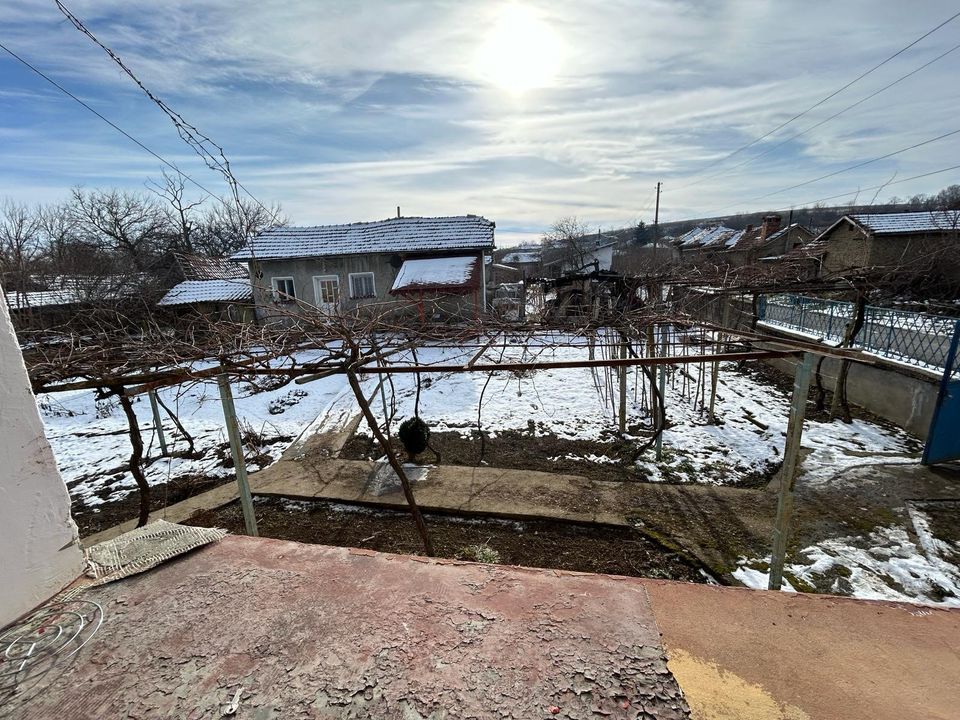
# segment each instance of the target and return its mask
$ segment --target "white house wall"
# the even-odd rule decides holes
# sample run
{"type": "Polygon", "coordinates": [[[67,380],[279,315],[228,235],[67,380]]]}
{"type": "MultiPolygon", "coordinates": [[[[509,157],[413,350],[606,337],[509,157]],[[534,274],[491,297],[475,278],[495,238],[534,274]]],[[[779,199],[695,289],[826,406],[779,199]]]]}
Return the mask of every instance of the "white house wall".
{"type": "Polygon", "coordinates": [[[78,542],[77,528],[70,515],[70,498],[57,468],[51,448],[44,434],[42,423],[6,305],[0,293],[0,440],[0,574],[0,628],[59,591],[82,573],[83,559],[78,542]]]}

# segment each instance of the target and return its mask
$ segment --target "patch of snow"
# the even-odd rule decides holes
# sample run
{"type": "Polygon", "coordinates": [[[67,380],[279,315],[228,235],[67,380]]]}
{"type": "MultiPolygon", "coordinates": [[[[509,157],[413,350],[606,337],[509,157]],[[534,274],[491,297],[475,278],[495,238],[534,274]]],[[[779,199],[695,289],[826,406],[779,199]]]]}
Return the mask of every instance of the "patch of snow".
{"type": "Polygon", "coordinates": [[[476,270],[477,256],[458,256],[454,257],[415,259],[404,261],[392,286],[391,291],[422,286],[440,286],[463,285],[470,279],[476,270]]]}
{"type": "MultiPolygon", "coordinates": [[[[97,401],[95,391],[79,390],[61,393],[38,395],[37,401],[60,471],[74,501],[83,506],[94,507],[108,500],[120,499],[137,488],[126,466],[131,452],[126,420],[115,399],[97,401]]],[[[138,396],[133,403],[144,439],[145,452],[152,460],[144,467],[148,482],[152,485],[187,476],[231,477],[234,469],[223,466],[223,457],[229,457],[228,442],[216,381],[211,379],[178,387],[161,389],[158,393],[163,402],[174,411],[194,439],[198,458],[160,457],[150,406],[146,395],[138,396]]],[[[259,468],[252,461],[254,454],[264,454],[276,460],[289,444],[289,438],[299,436],[302,430],[312,423],[321,409],[330,406],[343,394],[346,382],[345,376],[330,376],[299,388],[291,385],[255,393],[246,383],[235,383],[232,388],[241,429],[248,427],[261,438],[258,448],[246,448],[250,472],[259,468]]],[[[183,454],[189,448],[162,407],[160,413],[169,451],[183,454]]],[[[320,360],[324,355],[315,351],[305,351],[292,356],[299,363],[320,360]]],[[[279,366],[287,362],[279,360],[272,364],[279,366]]]]}
{"type": "MultiPolygon", "coordinates": [[[[752,589],[763,590],[767,590],[769,586],[769,569],[765,570],[758,569],[750,566],[751,561],[744,558],[739,558],[737,569],[730,574],[745,586],[752,589]]],[[[787,578],[782,578],[781,591],[786,592],[797,592],[787,578]]],[[[769,558],[766,559],[767,567],[769,567],[769,558]]]]}
{"type": "MultiPolygon", "coordinates": [[[[828,539],[801,550],[784,569],[803,582],[834,594],[866,599],[916,603],[960,608],[960,568],[944,560],[935,553],[931,556],[913,542],[903,526],[880,527],[864,537],[844,537],[828,539]],[[825,578],[833,578],[825,588],[825,578]]],[[[733,576],[748,587],[765,589],[768,575],[749,566],[758,562],[741,558],[733,576]]],[[[937,541],[937,550],[948,544],[937,541]]]]}

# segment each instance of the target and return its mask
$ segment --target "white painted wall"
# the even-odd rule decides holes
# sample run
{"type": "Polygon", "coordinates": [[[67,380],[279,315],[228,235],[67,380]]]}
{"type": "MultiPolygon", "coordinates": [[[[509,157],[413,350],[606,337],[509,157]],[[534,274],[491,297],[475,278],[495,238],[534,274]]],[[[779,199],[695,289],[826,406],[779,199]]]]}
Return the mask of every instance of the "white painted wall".
{"type": "Polygon", "coordinates": [[[51,448],[46,438],[2,291],[0,291],[0,628],[46,600],[76,578],[82,572],[83,562],[76,526],[71,517],[69,495],[57,468],[51,448]]]}

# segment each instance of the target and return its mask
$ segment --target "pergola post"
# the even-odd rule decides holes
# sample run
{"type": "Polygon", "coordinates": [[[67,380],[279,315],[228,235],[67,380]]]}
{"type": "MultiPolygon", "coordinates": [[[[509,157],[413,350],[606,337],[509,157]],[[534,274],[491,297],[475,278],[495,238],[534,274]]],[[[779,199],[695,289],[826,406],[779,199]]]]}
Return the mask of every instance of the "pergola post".
{"type": "MultiPolygon", "coordinates": [[[[619,368],[619,432],[623,435],[626,431],[627,405],[627,382],[628,366],[623,366],[619,368]]],[[[620,357],[624,359],[628,358],[628,343],[627,336],[622,333],[620,347],[620,357]]]]}
{"type": "Polygon", "coordinates": [[[795,372],[795,378],[784,453],[784,462],[778,477],[779,482],[777,510],[774,529],[768,589],[778,591],[781,587],[794,495],[795,482],[811,373],[813,364],[813,353],[804,352],[795,372]]]}
{"type": "MultiPolygon", "coordinates": [[[[658,386],[661,406],[660,411],[661,418],[665,420],[666,416],[666,382],[667,368],[666,364],[662,364],[659,368],[658,386]]],[[[662,460],[662,453],[663,435],[665,428],[661,427],[656,440],[655,447],[656,459],[658,462],[662,460]]],[[[666,357],[668,348],[668,339],[667,330],[662,324],[660,328],[661,336],[661,356],[666,357]]]]}
{"type": "Polygon", "coordinates": [[[161,451],[161,455],[164,457],[168,456],[168,451],[160,414],[155,390],[150,390],[148,394],[150,404],[155,428],[158,436],[158,440],[161,451]]]}
{"type": "Polygon", "coordinates": [[[258,536],[258,532],[247,475],[245,461],[233,398],[228,377],[225,372],[221,372],[217,377],[223,412],[228,434],[238,487],[247,536],[258,536]]]}

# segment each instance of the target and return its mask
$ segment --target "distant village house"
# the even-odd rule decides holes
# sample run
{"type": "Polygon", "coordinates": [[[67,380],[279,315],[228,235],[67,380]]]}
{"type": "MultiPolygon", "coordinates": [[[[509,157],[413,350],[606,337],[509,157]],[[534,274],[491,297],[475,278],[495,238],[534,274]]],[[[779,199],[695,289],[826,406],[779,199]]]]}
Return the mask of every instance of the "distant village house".
{"type": "Polygon", "coordinates": [[[475,215],[444,217],[398,217],[380,221],[309,227],[279,227],[260,234],[244,249],[230,257],[233,261],[248,264],[258,319],[269,321],[292,321],[310,309],[331,315],[354,311],[366,306],[379,305],[385,308],[413,308],[424,318],[468,317],[486,308],[486,257],[494,248],[494,222],[475,215]]]}

